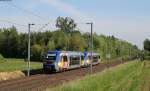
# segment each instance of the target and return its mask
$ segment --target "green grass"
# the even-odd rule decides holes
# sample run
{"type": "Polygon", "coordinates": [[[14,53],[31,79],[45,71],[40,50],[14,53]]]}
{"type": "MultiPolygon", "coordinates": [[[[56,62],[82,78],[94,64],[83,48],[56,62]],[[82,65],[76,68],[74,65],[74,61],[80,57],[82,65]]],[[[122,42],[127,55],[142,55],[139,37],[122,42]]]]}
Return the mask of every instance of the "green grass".
{"type": "MultiPolygon", "coordinates": [[[[23,59],[6,59],[4,60],[0,60],[0,72],[7,72],[19,70],[26,70],[27,68],[27,63],[26,61],[25,63],[23,59]]],[[[35,62],[31,62],[31,69],[38,69],[42,68],[42,63],[35,62]]]]}
{"type": "Polygon", "coordinates": [[[55,87],[57,88],[50,89],[47,91],[149,91],[150,79],[150,60],[149,62],[147,61],[143,62],[137,61],[133,61],[135,62],[131,62],[124,64],[118,66],[110,69],[108,70],[103,71],[103,72],[88,76],[87,76],[82,79],[71,82],[67,84],[65,84],[61,86],[55,87]]]}

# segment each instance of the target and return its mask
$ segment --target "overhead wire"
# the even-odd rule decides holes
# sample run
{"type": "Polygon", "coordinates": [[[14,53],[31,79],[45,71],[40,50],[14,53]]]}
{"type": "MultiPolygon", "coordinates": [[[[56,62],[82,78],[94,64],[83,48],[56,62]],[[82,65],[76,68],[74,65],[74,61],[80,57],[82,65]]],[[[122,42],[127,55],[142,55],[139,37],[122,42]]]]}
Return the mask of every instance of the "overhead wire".
{"type": "Polygon", "coordinates": [[[45,24],[40,28],[37,30],[40,31],[42,30],[49,25],[51,23],[47,23],[45,24]]]}
{"type": "Polygon", "coordinates": [[[49,18],[48,19],[43,17],[39,15],[34,13],[34,12],[28,10],[18,6],[12,3],[7,3],[9,6],[10,4],[10,6],[22,11],[23,12],[27,13],[33,16],[35,16],[42,20],[47,21],[49,18]]]}
{"type": "MultiPolygon", "coordinates": [[[[20,24],[18,23],[12,22],[8,20],[4,20],[0,19],[0,22],[5,22],[10,24],[19,26],[23,27],[27,27],[27,25],[20,24]]],[[[36,30],[40,31],[44,29],[44,28],[48,26],[48,24],[49,24],[51,23],[47,23],[45,24],[35,24],[38,25],[44,25],[36,30]]]]}
{"type": "MultiPolygon", "coordinates": [[[[39,15],[38,15],[31,11],[18,6],[12,3],[7,3],[9,6],[10,4],[10,6],[22,11],[23,12],[27,13],[33,16],[35,16],[44,21],[47,21],[49,19],[44,17],[43,17],[39,15]]],[[[43,25],[43,26],[38,29],[38,31],[41,31],[42,30],[50,24],[52,22],[49,22],[43,25]]],[[[80,24],[85,24],[87,23],[79,22],[81,23],[77,23],[80,24]]],[[[22,25],[20,24],[14,23],[17,25],[22,25]]],[[[10,21],[9,20],[9,22],[10,22],[10,21]]]]}
{"type": "MultiPolygon", "coordinates": [[[[33,12],[26,9],[20,7],[12,3],[11,4],[9,3],[7,4],[17,9],[29,14],[35,16],[44,21],[48,21],[50,19],[46,18],[45,18],[34,13],[33,12]]],[[[45,24],[40,28],[37,30],[40,31],[42,30],[50,24],[50,22],[49,22],[45,24]]],[[[40,24],[35,24],[38,25],[40,24]]]]}

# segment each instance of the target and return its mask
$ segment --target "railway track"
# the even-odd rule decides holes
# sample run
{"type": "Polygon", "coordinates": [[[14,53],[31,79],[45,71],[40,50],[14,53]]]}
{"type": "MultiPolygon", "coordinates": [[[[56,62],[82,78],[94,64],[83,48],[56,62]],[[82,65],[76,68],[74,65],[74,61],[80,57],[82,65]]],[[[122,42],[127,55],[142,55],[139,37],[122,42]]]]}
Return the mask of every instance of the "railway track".
{"type": "MultiPolygon", "coordinates": [[[[66,71],[61,73],[47,74],[41,74],[35,75],[28,77],[21,78],[7,81],[1,81],[0,84],[0,91],[42,91],[46,89],[47,88],[49,88],[57,86],[67,82],[72,81],[72,79],[77,79],[82,77],[88,74],[89,74],[89,68],[80,68],[78,69],[73,70],[69,71],[66,71]]],[[[106,64],[99,64],[95,66],[93,66],[93,73],[99,72],[103,70],[108,67],[112,67],[122,63],[121,61],[113,61],[115,62],[111,62],[106,64]]]]}

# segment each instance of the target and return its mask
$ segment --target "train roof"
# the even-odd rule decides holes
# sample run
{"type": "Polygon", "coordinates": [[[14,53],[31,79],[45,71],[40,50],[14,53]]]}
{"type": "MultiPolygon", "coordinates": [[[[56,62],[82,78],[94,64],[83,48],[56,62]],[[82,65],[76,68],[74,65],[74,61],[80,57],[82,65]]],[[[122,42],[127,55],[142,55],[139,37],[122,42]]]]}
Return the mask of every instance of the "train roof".
{"type": "MultiPolygon", "coordinates": [[[[51,54],[57,53],[56,54],[66,53],[70,55],[80,55],[78,54],[83,55],[91,55],[91,52],[83,52],[85,53],[78,51],[49,51],[46,53],[51,54]]],[[[99,53],[93,52],[92,51],[92,55],[101,55],[99,53]]]]}
{"type": "MultiPolygon", "coordinates": [[[[101,55],[99,53],[93,52],[92,51],[92,55],[101,55]]],[[[91,55],[91,52],[84,52],[85,55],[91,55]]]]}
{"type": "MultiPolygon", "coordinates": [[[[83,53],[79,51],[48,51],[48,53],[59,53],[57,52],[64,53],[83,53]]],[[[100,53],[92,52],[94,54],[98,54],[100,53]]],[[[92,53],[90,52],[83,52],[86,53],[92,53]]]]}
{"type": "Polygon", "coordinates": [[[78,51],[50,51],[46,52],[49,54],[58,53],[62,53],[75,54],[84,54],[82,52],[78,51]]]}

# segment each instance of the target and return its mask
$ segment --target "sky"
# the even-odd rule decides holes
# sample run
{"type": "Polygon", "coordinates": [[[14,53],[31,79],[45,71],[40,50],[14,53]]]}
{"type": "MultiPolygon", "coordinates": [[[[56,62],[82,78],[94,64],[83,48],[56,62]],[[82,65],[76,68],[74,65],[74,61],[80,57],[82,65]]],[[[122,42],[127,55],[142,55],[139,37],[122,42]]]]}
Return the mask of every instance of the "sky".
{"type": "Polygon", "coordinates": [[[34,23],[35,25],[36,26],[32,26],[31,30],[34,31],[43,31],[50,30],[52,31],[56,29],[55,24],[55,22],[58,16],[66,17],[70,17],[73,18],[78,25],[78,30],[79,28],[81,32],[89,32],[90,30],[90,26],[85,24],[88,22],[93,22],[94,24],[94,30],[97,34],[112,35],[123,40],[125,40],[137,45],[138,47],[142,49],[144,39],[146,38],[150,39],[150,11],[149,13],[150,7],[150,0],[9,0],[5,1],[4,0],[0,1],[0,28],[9,27],[13,25],[15,25],[17,28],[19,32],[27,32],[28,30],[28,26],[27,28],[28,23],[34,23]],[[46,27],[45,24],[49,24],[46,27]]]}

